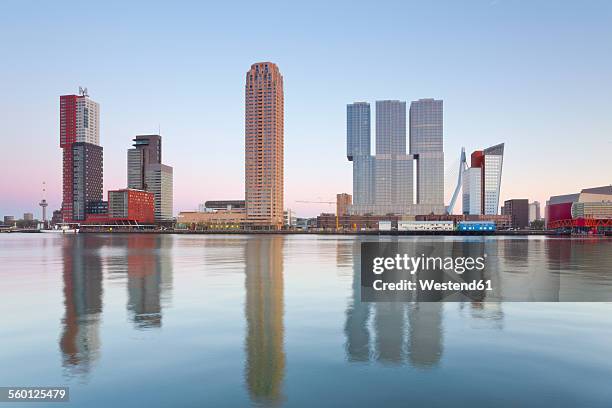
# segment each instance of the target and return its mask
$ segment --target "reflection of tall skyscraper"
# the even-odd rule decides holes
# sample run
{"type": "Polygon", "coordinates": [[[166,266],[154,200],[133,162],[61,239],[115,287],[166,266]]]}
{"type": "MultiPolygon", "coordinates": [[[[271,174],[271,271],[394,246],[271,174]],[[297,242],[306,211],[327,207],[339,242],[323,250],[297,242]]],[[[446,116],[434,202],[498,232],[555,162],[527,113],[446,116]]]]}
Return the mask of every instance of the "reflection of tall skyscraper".
{"type": "MultiPolygon", "coordinates": [[[[132,314],[132,319],[137,327],[142,328],[157,327],[161,326],[162,311],[161,306],[162,274],[162,266],[160,262],[160,255],[158,251],[165,236],[156,235],[152,236],[138,234],[127,237],[128,297],[128,308],[132,314]]],[[[163,256],[168,257],[169,253],[163,256]]]]}
{"type": "Polygon", "coordinates": [[[428,367],[436,365],[440,360],[443,350],[443,340],[442,336],[443,330],[442,316],[443,304],[439,302],[417,302],[411,306],[408,313],[410,325],[409,334],[410,341],[409,350],[409,355],[410,363],[417,367],[428,367]]]}
{"type": "Polygon", "coordinates": [[[280,236],[251,238],[246,241],[245,254],[246,261],[245,274],[246,297],[245,310],[247,327],[246,342],[246,352],[247,358],[245,371],[246,381],[250,395],[253,401],[259,403],[277,402],[282,400],[282,385],[285,367],[284,339],[283,254],[284,237],[280,236]]]}
{"type": "Polygon", "coordinates": [[[369,361],[370,355],[370,334],[367,326],[370,316],[370,305],[361,301],[361,283],[360,264],[359,249],[360,241],[355,240],[353,244],[353,272],[352,295],[346,310],[346,320],[344,329],[346,338],[345,348],[348,361],[369,361]]]}
{"type": "Polygon", "coordinates": [[[402,363],[405,359],[405,325],[406,321],[405,316],[405,304],[402,302],[378,302],[375,306],[374,328],[376,332],[375,338],[376,340],[376,356],[378,361],[384,364],[393,363],[402,363]]]}
{"type": "Polygon", "coordinates": [[[63,321],[63,329],[60,341],[60,347],[63,358],[63,366],[72,374],[86,374],[98,357],[100,345],[98,333],[100,318],[102,311],[102,262],[98,252],[102,242],[100,238],[88,235],[67,237],[63,241],[62,255],[63,263],[64,297],[65,313],[63,321]]]}
{"type": "MultiPolygon", "coordinates": [[[[344,329],[346,338],[345,349],[348,361],[353,362],[377,361],[383,364],[402,364],[408,362],[416,367],[430,367],[436,365],[441,358],[443,346],[442,306],[441,302],[416,302],[409,304],[402,302],[379,302],[371,304],[361,302],[360,265],[360,258],[359,251],[360,241],[355,239],[353,249],[353,273],[352,296],[347,307],[345,327],[344,329]]],[[[424,297],[417,292],[416,299],[424,297]]],[[[417,249],[414,253],[421,253],[417,249]]]]}
{"type": "Polygon", "coordinates": [[[245,96],[245,194],[247,218],[254,226],[277,229],[282,228],[284,205],[283,197],[284,187],[284,101],[283,78],[276,64],[269,62],[260,62],[252,65],[246,75],[245,96]]]}

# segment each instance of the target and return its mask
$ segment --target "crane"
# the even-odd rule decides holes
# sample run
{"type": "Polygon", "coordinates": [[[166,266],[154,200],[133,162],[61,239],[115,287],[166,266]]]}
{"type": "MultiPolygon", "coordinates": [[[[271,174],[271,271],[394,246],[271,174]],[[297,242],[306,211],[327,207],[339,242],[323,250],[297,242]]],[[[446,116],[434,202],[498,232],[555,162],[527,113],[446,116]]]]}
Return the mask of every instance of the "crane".
{"type": "MultiPolygon", "coordinates": [[[[294,201],[297,203],[315,203],[322,204],[335,205],[338,203],[335,201],[317,201],[299,200],[294,201]]],[[[336,210],[336,230],[340,229],[339,228],[339,220],[338,215],[336,210]]]]}

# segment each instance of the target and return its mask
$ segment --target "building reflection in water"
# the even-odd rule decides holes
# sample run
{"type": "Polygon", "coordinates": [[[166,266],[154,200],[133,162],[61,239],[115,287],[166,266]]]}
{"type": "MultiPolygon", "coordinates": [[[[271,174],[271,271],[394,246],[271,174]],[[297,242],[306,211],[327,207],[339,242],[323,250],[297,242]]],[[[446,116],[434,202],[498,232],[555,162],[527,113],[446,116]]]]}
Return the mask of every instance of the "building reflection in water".
{"type": "Polygon", "coordinates": [[[62,354],[63,367],[72,375],[87,374],[91,369],[98,357],[100,348],[99,333],[99,327],[102,310],[102,280],[103,276],[102,261],[99,251],[103,243],[103,239],[90,235],[64,237],[62,248],[65,314],[62,322],[63,326],[60,341],[60,347],[62,354]]]}
{"type": "Polygon", "coordinates": [[[162,322],[162,309],[161,305],[162,289],[167,290],[171,289],[172,269],[171,245],[173,237],[164,235],[154,234],[150,235],[142,234],[134,234],[126,238],[127,254],[128,296],[128,308],[131,318],[136,328],[141,329],[160,327],[162,322]]]}
{"type": "MultiPolygon", "coordinates": [[[[432,294],[417,292],[413,298],[416,302],[381,302],[365,303],[361,301],[360,240],[356,239],[352,245],[352,251],[348,247],[338,247],[339,250],[352,252],[353,270],[352,295],[347,306],[345,326],[345,349],[346,357],[349,362],[375,362],[383,364],[409,364],[414,367],[428,368],[437,366],[442,358],[444,347],[444,328],[443,323],[444,303],[436,301],[442,298],[431,299],[432,294]],[[430,302],[423,302],[426,298],[430,302]]],[[[487,322],[487,327],[502,328],[504,315],[500,303],[458,302],[459,309],[463,309],[464,305],[470,305],[471,319],[487,322]]],[[[344,259],[340,254],[338,259],[344,259]]]]}
{"type": "Polygon", "coordinates": [[[246,363],[245,372],[246,382],[252,402],[270,404],[283,401],[282,388],[285,366],[284,337],[283,252],[284,236],[265,236],[247,239],[245,245],[245,280],[246,292],[245,313],[247,328],[245,347],[246,351],[246,363]]]}
{"type": "Polygon", "coordinates": [[[173,237],[154,234],[149,235],[137,234],[104,236],[87,234],[63,237],[62,247],[65,314],[62,323],[62,334],[60,340],[60,348],[62,353],[63,365],[70,375],[79,375],[88,373],[99,355],[100,346],[99,335],[99,325],[102,314],[104,269],[110,268],[116,271],[127,272],[128,300],[128,310],[137,329],[161,326],[162,305],[169,297],[172,281],[172,259],[171,254],[173,237]],[[119,256],[113,249],[119,249],[119,256]]]}

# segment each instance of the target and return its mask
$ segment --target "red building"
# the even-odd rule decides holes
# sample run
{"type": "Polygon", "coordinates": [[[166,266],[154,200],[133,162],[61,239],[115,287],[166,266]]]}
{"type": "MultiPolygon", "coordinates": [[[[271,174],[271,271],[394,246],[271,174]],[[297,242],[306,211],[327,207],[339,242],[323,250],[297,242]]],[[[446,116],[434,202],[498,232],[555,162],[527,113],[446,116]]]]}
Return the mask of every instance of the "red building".
{"type": "Polygon", "coordinates": [[[112,190],[108,192],[108,217],[110,221],[125,221],[136,222],[142,224],[151,224],[155,222],[154,211],[154,194],[148,191],[132,189],[122,189],[118,190],[112,190]]]}

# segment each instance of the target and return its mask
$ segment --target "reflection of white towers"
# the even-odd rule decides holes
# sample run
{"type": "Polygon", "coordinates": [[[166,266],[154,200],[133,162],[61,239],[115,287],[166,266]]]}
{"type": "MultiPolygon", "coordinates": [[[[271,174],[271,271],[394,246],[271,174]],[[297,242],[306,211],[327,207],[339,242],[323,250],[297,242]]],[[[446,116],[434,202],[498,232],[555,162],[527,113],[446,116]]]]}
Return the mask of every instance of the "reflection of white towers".
{"type": "Polygon", "coordinates": [[[428,368],[437,365],[443,353],[443,306],[441,302],[416,302],[408,304],[404,302],[379,302],[370,304],[361,301],[359,241],[355,240],[353,248],[353,275],[352,296],[347,307],[344,331],[345,335],[345,350],[347,360],[351,362],[365,362],[374,361],[384,364],[403,364],[407,362],[415,367],[428,368]]]}
{"type": "Polygon", "coordinates": [[[39,204],[42,208],[42,220],[43,224],[45,224],[47,219],[46,216],[46,209],[48,205],[48,204],[45,198],[46,192],[46,184],[47,183],[43,182],[43,193],[41,202],[39,204]]]}

